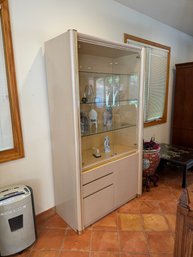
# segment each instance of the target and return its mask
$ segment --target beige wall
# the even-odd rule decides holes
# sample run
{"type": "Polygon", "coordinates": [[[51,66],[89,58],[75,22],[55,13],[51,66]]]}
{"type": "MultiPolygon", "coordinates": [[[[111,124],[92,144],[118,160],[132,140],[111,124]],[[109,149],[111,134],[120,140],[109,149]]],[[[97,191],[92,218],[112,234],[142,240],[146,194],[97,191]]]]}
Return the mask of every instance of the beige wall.
{"type": "Polygon", "coordinates": [[[123,33],[131,34],[171,46],[171,65],[169,93],[169,122],[163,125],[156,126],[145,130],[145,138],[149,138],[154,135],[158,141],[167,142],[169,138],[170,117],[172,93],[173,81],[173,68],[175,63],[191,61],[193,56],[193,38],[152,19],[123,6],[112,0],[99,0],[95,1],[85,0],[62,0],[10,0],[10,9],[13,39],[18,86],[24,141],[25,151],[25,158],[0,165],[0,186],[4,186],[9,184],[24,183],[30,185],[34,190],[36,214],[54,206],[53,182],[52,169],[48,106],[46,85],[44,55],[44,42],[49,39],[69,29],[76,29],[82,33],[89,34],[106,39],[116,41],[123,41],[123,33]]]}

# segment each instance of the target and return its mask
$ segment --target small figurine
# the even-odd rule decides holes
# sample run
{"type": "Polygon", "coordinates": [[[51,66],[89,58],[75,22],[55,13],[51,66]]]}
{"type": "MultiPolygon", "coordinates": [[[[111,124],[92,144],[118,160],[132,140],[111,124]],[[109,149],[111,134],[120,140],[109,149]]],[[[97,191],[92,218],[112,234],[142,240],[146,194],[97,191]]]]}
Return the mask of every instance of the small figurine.
{"type": "Polygon", "coordinates": [[[93,148],[94,152],[93,151],[93,156],[96,158],[100,158],[101,157],[100,150],[97,148],[93,148]]]}
{"type": "Polygon", "coordinates": [[[97,131],[97,113],[94,109],[90,109],[92,110],[89,112],[89,121],[90,129],[94,128],[93,127],[94,125],[94,127],[97,131]]]}
{"type": "Polygon", "coordinates": [[[87,103],[88,99],[87,101],[86,93],[85,92],[82,98],[82,103],[87,103]]]}
{"type": "Polygon", "coordinates": [[[107,153],[111,151],[110,146],[110,140],[108,136],[105,136],[104,143],[104,149],[105,153],[107,153]]]}

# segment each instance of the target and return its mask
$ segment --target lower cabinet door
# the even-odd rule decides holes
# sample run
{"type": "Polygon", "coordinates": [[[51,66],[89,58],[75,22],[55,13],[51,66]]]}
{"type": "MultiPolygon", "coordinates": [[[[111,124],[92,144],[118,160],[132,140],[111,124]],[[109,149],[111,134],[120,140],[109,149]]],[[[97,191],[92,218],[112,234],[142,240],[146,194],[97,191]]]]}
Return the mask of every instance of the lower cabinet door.
{"type": "Polygon", "coordinates": [[[114,188],[113,184],[104,188],[99,191],[92,194],[88,196],[83,199],[84,213],[84,223],[85,227],[93,223],[107,214],[114,208],[114,188]]]}
{"type": "Polygon", "coordinates": [[[114,183],[115,193],[114,197],[115,201],[115,206],[116,208],[124,204],[130,200],[136,197],[137,193],[138,171],[138,163],[139,157],[138,159],[138,154],[136,154],[124,159],[119,163],[119,168],[118,166],[115,173],[114,171],[114,183]]]}

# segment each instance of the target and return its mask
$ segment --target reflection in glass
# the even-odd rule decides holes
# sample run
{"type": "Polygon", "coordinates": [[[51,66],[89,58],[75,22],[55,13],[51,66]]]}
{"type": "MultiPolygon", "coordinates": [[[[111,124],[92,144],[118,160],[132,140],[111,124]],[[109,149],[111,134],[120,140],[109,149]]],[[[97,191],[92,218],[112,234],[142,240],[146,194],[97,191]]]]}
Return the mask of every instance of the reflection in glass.
{"type": "Polygon", "coordinates": [[[10,110],[10,106],[8,88],[7,79],[6,68],[4,51],[3,40],[2,28],[1,19],[0,20],[0,151],[1,151],[13,148],[13,140],[12,127],[10,110]]]}
{"type": "Polygon", "coordinates": [[[119,82],[120,80],[120,76],[118,75],[114,75],[112,76],[108,76],[100,77],[96,79],[96,95],[98,106],[97,104],[98,108],[100,104],[105,102],[105,103],[107,107],[112,106],[118,105],[118,95],[120,91],[120,86],[119,82]]]}

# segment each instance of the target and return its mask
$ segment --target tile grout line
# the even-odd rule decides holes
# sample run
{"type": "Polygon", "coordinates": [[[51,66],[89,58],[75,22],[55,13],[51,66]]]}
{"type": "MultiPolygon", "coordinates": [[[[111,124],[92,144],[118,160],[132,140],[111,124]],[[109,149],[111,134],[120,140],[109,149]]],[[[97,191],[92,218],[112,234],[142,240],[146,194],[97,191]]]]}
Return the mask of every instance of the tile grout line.
{"type": "Polygon", "coordinates": [[[116,211],[116,227],[117,235],[119,243],[119,257],[121,257],[122,252],[121,245],[120,231],[118,225],[119,227],[119,214],[117,210],[116,211]]]}
{"type": "Polygon", "coordinates": [[[142,222],[142,225],[143,231],[142,231],[144,236],[146,240],[147,250],[149,252],[147,252],[150,257],[150,251],[148,241],[148,236],[145,230],[144,220],[143,215],[144,214],[140,213],[142,222]]]}
{"type": "Polygon", "coordinates": [[[61,243],[61,245],[59,249],[58,250],[58,257],[61,255],[63,247],[67,234],[68,227],[68,225],[65,229],[64,237],[61,243]]]}
{"type": "Polygon", "coordinates": [[[91,233],[90,237],[89,250],[89,257],[92,257],[92,247],[93,233],[94,231],[92,225],[91,227],[91,231],[90,229],[91,233]]]}

